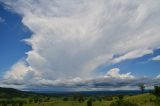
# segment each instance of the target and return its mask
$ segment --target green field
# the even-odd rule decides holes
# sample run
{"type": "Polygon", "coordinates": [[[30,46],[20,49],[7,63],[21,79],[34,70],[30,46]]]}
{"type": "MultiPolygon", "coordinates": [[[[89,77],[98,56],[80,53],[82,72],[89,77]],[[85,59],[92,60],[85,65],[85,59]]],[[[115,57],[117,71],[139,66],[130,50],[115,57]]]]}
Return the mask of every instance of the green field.
{"type": "Polygon", "coordinates": [[[128,95],[130,94],[117,95],[119,94],[115,95],[99,94],[100,93],[94,94],[85,94],[78,92],[67,94],[43,94],[31,92],[20,91],[15,89],[9,88],[0,88],[0,106],[160,106],[160,87],[155,87],[155,88],[154,92],[150,93],[146,93],[136,94],[128,95]]]}
{"type": "Polygon", "coordinates": [[[83,97],[84,99],[83,101],[75,100],[74,101],[72,96],[67,97],[59,96],[61,97],[56,97],[38,96],[32,96],[34,95],[24,98],[20,97],[12,98],[1,98],[0,101],[1,101],[0,103],[1,105],[0,106],[89,106],[117,106],[115,104],[119,102],[119,105],[117,104],[117,105],[118,106],[123,106],[122,103],[121,102],[126,103],[127,101],[127,104],[129,103],[133,103],[128,105],[124,105],[125,106],[160,106],[160,103],[159,98],[154,95],[150,93],[144,93],[146,94],[142,94],[131,96],[121,96],[123,97],[113,96],[108,98],[107,96],[97,97],[99,96],[91,96],[83,97]],[[92,100],[90,105],[88,104],[88,100],[92,100]]]}

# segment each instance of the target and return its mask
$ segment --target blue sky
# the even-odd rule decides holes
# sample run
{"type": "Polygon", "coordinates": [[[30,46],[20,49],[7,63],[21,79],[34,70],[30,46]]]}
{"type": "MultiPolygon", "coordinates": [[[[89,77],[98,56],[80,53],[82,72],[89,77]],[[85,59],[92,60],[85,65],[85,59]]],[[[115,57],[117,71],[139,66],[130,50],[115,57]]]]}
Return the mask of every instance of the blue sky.
{"type": "Polygon", "coordinates": [[[159,68],[160,70],[160,62],[158,61],[151,61],[150,59],[154,57],[155,57],[160,54],[160,50],[158,49],[159,50],[155,50],[153,54],[149,54],[139,58],[131,60],[124,61],[120,63],[108,66],[109,65],[100,67],[100,70],[107,70],[111,69],[115,67],[119,67],[119,68],[124,71],[121,72],[125,73],[128,72],[129,69],[132,73],[133,74],[136,76],[141,77],[145,76],[154,77],[158,74],[160,73],[159,68]]]}
{"type": "Polygon", "coordinates": [[[21,16],[15,13],[4,8],[4,4],[1,3],[0,6],[0,17],[5,21],[0,23],[0,50],[1,48],[0,57],[0,62],[1,66],[0,71],[0,75],[5,74],[3,73],[7,70],[9,70],[9,68],[19,60],[26,57],[25,52],[29,51],[31,48],[30,46],[25,44],[22,40],[31,36],[31,33],[28,28],[24,26],[22,22],[21,23],[22,18],[21,16]]]}
{"type": "Polygon", "coordinates": [[[59,0],[45,2],[43,1],[38,2],[33,0],[29,1],[16,0],[14,3],[12,0],[5,0],[7,1],[0,0],[0,72],[1,86],[13,87],[21,89],[32,89],[34,84],[34,89],[38,86],[49,87],[57,89],[72,90],[77,87],[83,90],[104,89],[103,86],[95,86],[98,85],[103,85],[109,89],[131,89],[139,83],[145,83],[149,88],[151,84],[158,84],[160,83],[156,80],[160,78],[160,37],[159,33],[160,27],[160,16],[159,14],[160,8],[158,0],[153,1],[149,0],[147,2],[141,1],[137,2],[128,0],[124,1],[122,0],[114,2],[109,0],[109,1],[102,0],[102,1],[95,0],[91,1],[88,0],[74,1],[65,2],[65,0],[59,0]],[[127,84],[122,87],[119,82],[120,81],[127,84]],[[112,81],[117,84],[116,86],[111,84],[112,81]]]}

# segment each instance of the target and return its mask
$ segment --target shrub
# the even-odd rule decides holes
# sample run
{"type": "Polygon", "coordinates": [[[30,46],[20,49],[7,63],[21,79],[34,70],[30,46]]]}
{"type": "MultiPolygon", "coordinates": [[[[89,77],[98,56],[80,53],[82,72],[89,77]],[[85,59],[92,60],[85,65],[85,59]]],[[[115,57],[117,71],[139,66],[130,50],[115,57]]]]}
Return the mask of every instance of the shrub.
{"type": "Polygon", "coordinates": [[[102,101],[102,97],[97,97],[97,99],[100,103],[102,101]]]}
{"type": "Polygon", "coordinates": [[[12,106],[18,106],[14,103],[12,103],[12,106]]]}
{"type": "Polygon", "coordinates": [[[33,101],[32,99],[29,99],[29,100],[30,105],[33,101]]]}
{"type": "Polygon", "coordinates": [[[110,101],[114,100],[113,99],[111,96],[107,96],[106,98],[105,96],[105,100],[110,101]]]}
{"type": "Polygon", "coordinates": [[[125,97],[122,95],[118,95],[118,99],[121,100],[125,97]]]}
{"type": "Polygon", "coordinates": [[[127,101],[121,100],[117,100],[119,101],[113,102],[109,105],[111,106],[139,106],[137,104],[127,101]]]}
{"type": "Polygon", "coordinates": [[[160,97],[158,95],[155,100],[154,101],[154,102],[156,106],[160,106],[160,97]]]}
{"type": "Polygon", "coordinates": [[[23,106],[23,102],[21,102],[20,101],[19,106],[23,106]]]}
{"type": "Polygon", "coordinates": [[[154,86],[154,94],[158,96],[160,96],[160,86],[154,86]]]}
{"type": "Polygon", "coordinates": [[[92,106],[92,100],[88,100],[87,102],[87,106],[92,106]]]}
{"type": "Polygon", "coordinates": [[[64,96],[63,101],[68,101],[68,99],[69,98],[65,97],[64,96]]]}
{"type": "Polygon", "coordinates": [[[83,94],[79,93],[75,93],[73,96],[73,100],[75,101],[84,102],[85,99],[83,94]]]}
{"type": "Polygon", "coordinates": [[[7,103],[3,102],[5,103],[2,103],[2,106],[7,106],[7,103]]]}

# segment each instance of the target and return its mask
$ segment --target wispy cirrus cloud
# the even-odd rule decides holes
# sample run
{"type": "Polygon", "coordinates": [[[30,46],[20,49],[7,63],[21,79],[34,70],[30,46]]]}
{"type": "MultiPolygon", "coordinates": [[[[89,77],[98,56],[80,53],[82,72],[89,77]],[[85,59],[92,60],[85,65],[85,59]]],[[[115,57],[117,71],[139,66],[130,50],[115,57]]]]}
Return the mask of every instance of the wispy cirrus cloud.
{"type": "Polygon", "coordinates": [[[5,19],[1,17],[0,18],[0,23],[6,22],[5,21],[5,19]]]}
{"type": "Polygon", "coordinates": [[[157,56],[152,58],[151,60],[154,61],[160,61],[160,55],[157,56]]]}
{"type": "MultiPolygon", "coordinates": [[[[28,84],[32,82],[38,83],[37,80],[47,83],[57,83],[61,79],[69,79],[80,78],[78,81],[82,81],[80,79],[87,79],[89,78],[94,79],[95,74],[94,71],[98,67],[104,64],[113,64],[121,62],[130,59],[134,59],[152,53],[156,49],[160,47],[160,37],[159,33],[160,27],[158,23],[160,22],[160,17],[159,13],[160,9],[158,0],[153,1],[151,0],[144,1],[144,0],[139,1],[121,0],[118,1],[114,0],[78,0],[80,1],[71,0],[67,1],[63,0],[47,0],[45,1],[41,0],[37,1],[33,0],[18,0],[14,1],[10,0],[0,1],[8,5],[13,11],[18,13],[22,15],[22,20],[23,24],[27,26],[33,33],[32,37],[25,40],[32,48],[32,50],[27,52],[27,58],[22,62],[18,62],[3,77],[9,81],[15,81],[11,79],[17,78],[20,82],[24,79],[33,79],[28,84]],[[20,63],[24,68],[21,70],[18,69],[20,63]],[[20,71],[21,75],[14,73],[20,71]],[[114,58],[114,55],[118,55],[118,57],[114,58]],[[23,79],[20,77],[23,76],[23,79]]],[[[134,77],[128,73],[120,76],[117,69],[112,76],[125,77],[134,77]]],[[[110,72],[108,75],[112,75],[110,72]]]]}

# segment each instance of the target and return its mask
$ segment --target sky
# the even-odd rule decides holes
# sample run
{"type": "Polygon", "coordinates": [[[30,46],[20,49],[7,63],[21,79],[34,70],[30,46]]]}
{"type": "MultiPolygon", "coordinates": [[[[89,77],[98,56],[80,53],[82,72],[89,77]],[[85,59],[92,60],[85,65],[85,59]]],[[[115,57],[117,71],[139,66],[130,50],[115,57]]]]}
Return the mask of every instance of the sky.
{"type": "Polygon", "coordinates": [[[160,36],[159,32],[160,28],[160,0],[131,0],[77,0],[44,0],[0,0],[0,87],[11,87],[24,90],[31,90],[35,89],[44,90],[62,91],[99,90],[128,90],[137,89],[138,84],[144,84],[149,88],[155,85],[160,85],[160,36]]]}

